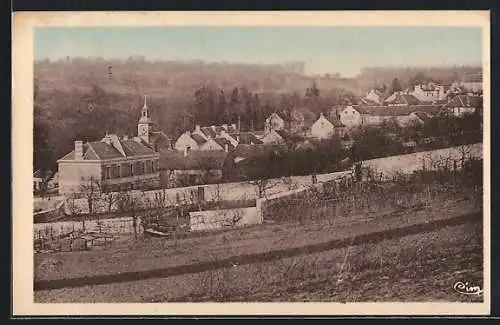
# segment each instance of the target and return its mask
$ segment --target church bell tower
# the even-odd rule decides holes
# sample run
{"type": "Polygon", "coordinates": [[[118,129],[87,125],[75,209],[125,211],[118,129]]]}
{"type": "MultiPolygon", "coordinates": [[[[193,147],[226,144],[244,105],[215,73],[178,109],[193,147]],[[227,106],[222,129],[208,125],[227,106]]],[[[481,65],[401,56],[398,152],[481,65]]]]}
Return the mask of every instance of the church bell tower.
{"type": "Polygon", "coordinates": [[[147,95],[145,95],[144,98],[144,103],[143,107],[141,111],[141,116],[138,123],[138,137],[139,137],[147,143],[150,143],[150,137],[153,130],[152,129],[152,122],[148,106],[147,105],[147,95]]]}

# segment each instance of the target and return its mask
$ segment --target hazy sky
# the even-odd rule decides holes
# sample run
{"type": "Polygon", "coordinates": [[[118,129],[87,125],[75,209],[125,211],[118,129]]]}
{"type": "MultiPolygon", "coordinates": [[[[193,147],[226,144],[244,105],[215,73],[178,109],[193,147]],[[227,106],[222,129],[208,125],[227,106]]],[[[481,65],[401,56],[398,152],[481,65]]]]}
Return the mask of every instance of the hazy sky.
{"type": "Polygon", "coordinates": [[[360,68],[368,66],[397,65],[409,66],[467,64],[481,64],[482,53],[481,28],[459,27],[378,27],[374,28],[358,27],[299,27],[295,28],[285,27],[280,28],[272,27],[177,27],[83,28],[51,28],[38,28],[35,32],[35,59],[51,58],[56,59],[71,56],[100,56],[106,58],[125,58],[132,55],[143,55],[150,59],[183,60],[201,59],[208,62],[279,63],[290,61],[304,61],[306,65],[306,73],[332,73],[339,72],[345,76],[352,76],[358,73],[360,68]]]}

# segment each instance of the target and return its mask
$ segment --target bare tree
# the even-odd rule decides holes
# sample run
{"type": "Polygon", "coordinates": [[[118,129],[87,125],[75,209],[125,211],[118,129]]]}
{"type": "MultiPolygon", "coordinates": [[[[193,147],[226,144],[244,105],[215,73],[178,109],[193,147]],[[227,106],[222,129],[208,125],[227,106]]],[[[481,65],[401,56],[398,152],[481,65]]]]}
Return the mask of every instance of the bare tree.
{"type": "Polygon", "coordinates": [[[262,178],[256,180],[250,181],[250,184],[255,185],[257,188],[257,192],[258,198],[262,198],[265,197],[268,191],[269,190],[277,185],[278,183],[276,180],[262,177],[262,178]]]}
{"type": "MultiPolygon", "coordinates": [[[[91,219],[96,211],[96,209],[99,205],[99,201],[101,196],[101,186],[102,186],[101,182],[98,178],[94,176],[88,177],[82,177],[81,182],[79,187],[79,191],[82,196],[85,200],[87,204],[88,210],[88,218],[91,219]]],[[[82,220],[83,224],[83,228],[85,229],[85,220],[82,220]]]]}
{"type": "Polygon", "coordinates": [[[117,203],[118,210],[122,213],[131,215],[134,234],[134,238],[136,239],[138,238],[137,227],[137,223],[138,219],[137,213],[140,207],[139,200],[133,192],[129,191],[125,191],[120,193],[117,203]]]}

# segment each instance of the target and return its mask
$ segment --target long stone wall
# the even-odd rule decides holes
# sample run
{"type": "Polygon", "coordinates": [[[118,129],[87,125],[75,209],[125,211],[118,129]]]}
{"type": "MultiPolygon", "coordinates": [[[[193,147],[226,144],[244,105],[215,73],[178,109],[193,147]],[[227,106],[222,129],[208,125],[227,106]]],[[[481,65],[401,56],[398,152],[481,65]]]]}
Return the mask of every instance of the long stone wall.
{"type": "MultiPolygon", "coordinates": [[[[170,205],[183,202],[191,202],[196,201],[202,191],[203,200],[209,201],[258,199],[258,191],[257,186],[248,182],[212,184],[179,188],[173,188],[143,192],[137,191],[133,192],[138,204],[147,206],[148,200],[152,203],[158,195],[165,197],[165,201],[170,205]]],[[[465,147],[458,147],[387,157],[364,161],[362,165],[366,168],[372,169],[386,177],[391,177],[397,173],[411,173],[424,167],[429,169],[434,168],[442,161],[460,160],[465,151],[469,157],[482,158],[482,142],[465,147]]],[[[267,197],[280,193],[307,188],[312,185],[312,176],[306,176],[296,176],[269,180],[274,185],[265,192],[267,197]]],[[[71,204],[65,204],[65,212],[70,215],[75,209],[80,213],[88,213],[88,206],[85,199],[73,199],[71,204]],[[72,203],[75,208],[70,209],[72,203]]],[[[351,169],[346,171],[317,175],[318,184],[341,178],[351,173],[351,169]]],[[[103,202],[96,202],[95,207],[95,212],[106,212],[108,206],[103,202]]],[[[116,203],[112,207],[112,212],[117,210],[116,203]]]]}

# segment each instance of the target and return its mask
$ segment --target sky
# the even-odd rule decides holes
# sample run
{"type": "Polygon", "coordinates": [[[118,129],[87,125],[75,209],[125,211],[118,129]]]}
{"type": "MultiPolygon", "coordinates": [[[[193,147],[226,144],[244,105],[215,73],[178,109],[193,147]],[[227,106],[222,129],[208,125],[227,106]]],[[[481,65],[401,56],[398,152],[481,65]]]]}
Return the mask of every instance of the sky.
{"type": "Polygon", "coordinates": [[[203,60],[208,62],[269,63],[280,63],[294,61],[305,61],[305,72],[309,74],[339,73],[347,77],[356,75],[361,68],[373,66],[405,66],[480,65],[482,57],[482,40],[480,28],[466,27],[280,27],[106,27],[44,27],[35,29],[34,52],[35,60],[47,58],[53,60],[70,56],[90,56],[107,58],[126,58],[133,55],[140,55],[150,59],[177,60],[203,60]]]}

